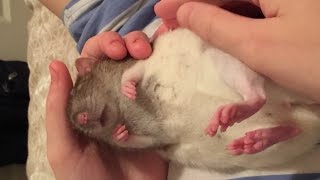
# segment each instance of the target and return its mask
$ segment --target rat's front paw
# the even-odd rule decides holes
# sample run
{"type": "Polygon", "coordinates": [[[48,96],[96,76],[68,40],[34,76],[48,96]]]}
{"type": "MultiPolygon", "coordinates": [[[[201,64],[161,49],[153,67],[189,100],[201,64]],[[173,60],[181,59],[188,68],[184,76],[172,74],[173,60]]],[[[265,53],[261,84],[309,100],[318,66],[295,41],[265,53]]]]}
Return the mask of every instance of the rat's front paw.
{"type": "Polygon", "coordinates": [[[133,99],[133,101],[136,97],[137,92],[136,91],[136,82],[134,81],[128,81],[124,82],[121,86],[121,90],[122,94],[126,96],[130,99],[133,99]]]}
{"type": "Polygon", "coordinates": [[[112,136],[114,140],[116,143],[119,142],[123,142],[128,140],[129,136],[128,130],[126,129],[125,125],[118,124],[115,129],[114,128],[113,134],[112,136]]]}

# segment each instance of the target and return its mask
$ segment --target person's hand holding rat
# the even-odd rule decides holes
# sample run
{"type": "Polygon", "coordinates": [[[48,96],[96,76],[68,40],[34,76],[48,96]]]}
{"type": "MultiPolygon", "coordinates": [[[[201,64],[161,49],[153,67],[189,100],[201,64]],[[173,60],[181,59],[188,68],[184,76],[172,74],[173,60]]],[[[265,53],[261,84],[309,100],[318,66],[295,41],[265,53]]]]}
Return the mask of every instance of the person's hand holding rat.
{"type": "Polygon", "coordinates": [[[102,59],[108,57],[114,60],[118,60],[122,59],[126,57],[128,53],[135,59],[145,59],[151,55],[152,49],[150,44],[149,39],[146,34],[141,31],[137,31],[131,32],[126,35],[122,38],[117,32],[110,31],[106,32],[103,32],[89,39],[85,44],[81,54],[82,57],[88,57],[98,59],[102,59]]]}
{"type": "Polygon", "coordinates": [[[151,44],[149,43],[149,39],[145,33],[141,31],[137,31],[131,32],[126,35],[122,38],[117,32],[109,31],[107,32],[103,32],[90,38],[84,45],[83,49],[81,53],[81,58],[75,63],[81,63],[81,65],[76,65],[79,74],[82,74],[86,72],[91,70],[92,66],[91,62],[84,62],[86,58],[98,60],[104,59],[107,57],[113,60],[120,60],[126,57],[128,53],[134,58],[138,60],[147,58],[151,55],[152,51],[151,44]],[[83,67],[80,69],[77,67],[83,67]]]}
{"type": "MultiPolygon", "coordinates": [[[[131,32],[122,37],[116,32],[109,31],[107,32],[103,32],[94,36],[87,40],[81,52],[81,57],[86,57],[98,59],[106,58],[107,57],[111,59],[116,60],[122,59],[127,56],[128,52],[134,59],[145,59],[151,55],[152,49],[150,44],[149,39],[146,34],[141,31],[137,31],[131,32]]],[[[55,1],[39,0],[44,5],[53,13],[58,17],[62,14],[64,9],[71,0],[59,0],[55,1]]]]}
{"type": "Polygon", "coordinates": [[[56,179],[61,180],[65,179],[72,180],[87,179],[98,180],[103,179],[107,180],[122,179],[134,179],[138,180],[149,179],[155,180],[166,179],[167,173],[167,165],[158,155],[153,152],[146,152],[140,153],[134,152],[130,153],[126,152],[114,151],[107,147],[101,147],[92,142],[86,141],[75,134],[69,125],[66,115],[66,110],[67,100],[72,86],[72,82],[68,71],[64,64],[58,61],[53,61],[50,66],[51,82],[49,93],[47,98],[46,111],[47,148],[47,153],[48,159],[56,179]]]}
{"type": "Polygon", "coordinates": [[[320,101],[320,84],[316,80],[320,75],[319,66],[320,68],[320,24],[318,23],[320,15],[320,1],[316,0],[303,1],[275,0],[247,0],[260,7],[266,19],[253,19],[237,15],[224,10],[216,6],[208,4],[208,0],[196,0],[202,2],[190,2],[190,0],[162,0],[156,5],[155,10],[158,16],[171,23],[177,20],[182,27],[188,28],[213,45],[241,60],[251,68],[256,71],[270,78],[281,85],[295,90],[308,96],[316,101],[320,101]]]}

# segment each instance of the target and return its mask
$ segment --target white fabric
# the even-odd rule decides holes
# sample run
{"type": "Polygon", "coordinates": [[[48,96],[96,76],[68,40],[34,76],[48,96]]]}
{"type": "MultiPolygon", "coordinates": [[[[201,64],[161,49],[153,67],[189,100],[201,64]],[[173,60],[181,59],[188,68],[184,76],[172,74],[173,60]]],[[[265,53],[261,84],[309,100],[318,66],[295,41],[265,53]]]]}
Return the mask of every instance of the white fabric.
{"type": "Polygon", "coordinates": [[[62,23],[62,21],[51,13],[36,0],[26,0],[27,5],[31,6],[33,10],[33,15],[30,20],[28,26],[29,35],[28,50],[28,54],[27,58],[30,71],[29,86],[30,96],[30,100],[28,116],[29,121],[28,144],[28,148],[27,173],[28,179],[33,180],[51,180],[55,179],[47,160],[46,153],[46,142],[45,119],[45,106],[46,98],[50,81],[48,66],[52,59],[59,59],[64,61],[71,71],[75,74],[74,61],[78,55],[75,43],[62,23]]]}

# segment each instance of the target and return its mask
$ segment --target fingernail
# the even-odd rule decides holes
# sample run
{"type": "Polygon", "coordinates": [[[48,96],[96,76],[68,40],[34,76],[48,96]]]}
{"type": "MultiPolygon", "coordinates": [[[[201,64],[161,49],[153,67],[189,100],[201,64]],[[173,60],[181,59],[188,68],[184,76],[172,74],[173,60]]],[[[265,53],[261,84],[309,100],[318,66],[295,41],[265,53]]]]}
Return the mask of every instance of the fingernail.
{"type": "Polygon", "coordinates": [[[117,40],[115,40],[111,42],[111,45],[117,47],[124,47],[123,43],[122,43],[117,40]]]}
{"type": "Polygon", "coordinates": [[[58,81],[58,74],[53,64],[51,63],[49,67],[49,70],[51,78],[51,83],[58,81]]]}

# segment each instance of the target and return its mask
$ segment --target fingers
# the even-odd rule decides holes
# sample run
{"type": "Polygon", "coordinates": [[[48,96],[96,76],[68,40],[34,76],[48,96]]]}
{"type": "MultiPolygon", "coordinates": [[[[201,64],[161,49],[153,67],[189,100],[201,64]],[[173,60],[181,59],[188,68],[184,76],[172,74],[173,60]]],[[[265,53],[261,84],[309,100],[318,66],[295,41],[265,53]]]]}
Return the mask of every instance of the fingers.
{"type": "Polygon", "coordinates": [[[141,31],[136,31],[129,33],[125,36],[124,35],[124,40],[126,44],[127,49],[132,57],[136,59],[144,59],[148,58],[151,54],[152,53],[152,49],[150,44],[149,39],[146,34],[141,31]]]}
{"type": "Polygon", "coordinates": [[[56,152],[58,151],[57,147],[61,148],[65,148],[67,153],[71,149],[73,140],[74,142],[74,137],[70,128],[68,122],[66,115],[66,109],[69,93],[72,87],[72,81],[68,71],[65,65],[58,61],[53,61],[50,65],[51,83],[46,103],[46,122],[47,140],[48,156],[49,160],[56,159],[55,155],[56,156],[63,156],[62,151],[56,152]]]}
{"type": "Polygon", "coordinates": [[[135,31],[128,34],[123,38],[116,32],[108,31],[109,32],[104,32],[89,39],[84,46],[81,55],[83,57],[88,57],[96,59],[103,59],[107,57],[114,60],[118,60],[122,59],[126,57],[128,52],[129,52],[132,57],[136,59],[144,59],[150,56],[152,52],[152,49],[150,44],[149,39],[146,34],[141,31],[135,31]]]}
{"type": "Polygon", "coordinates": [[[106,57],[106,56],[112,59],[117,60],[122,59],[127,56],[127,51],[125,43],[121,36],[117,33],[116,32],[108,31],[109,32],[104,32],[91,38],[86,42],[82,51],[81,54],[82,57],[89,57],[97,59],[102,59],[106,57]]]}
{"type": "Polygon", "coordinates": [[[161,0],[161,1],[157,3],[154,7],[154,10],[157,16],[162,18],[163,19],[175,19],[178,8],[184,3],[189,1],[183,1],[179,0],[174,1],[170,0],[161,0]]]}
{"type": "Polygon", "coordinates": [[[194,2],[183,4],[177,13],[177,18],[181,26],[188,28],[216,47],[226,52],[227,52],[240,59],[254,59],[260,52],[259,47],[265,40],[269,40],[269,36],[272,36],[276,20],[272,19],[252,19],[237,15],[217,7],[218,6],[208,6],[207,4],[194,2]]]}

